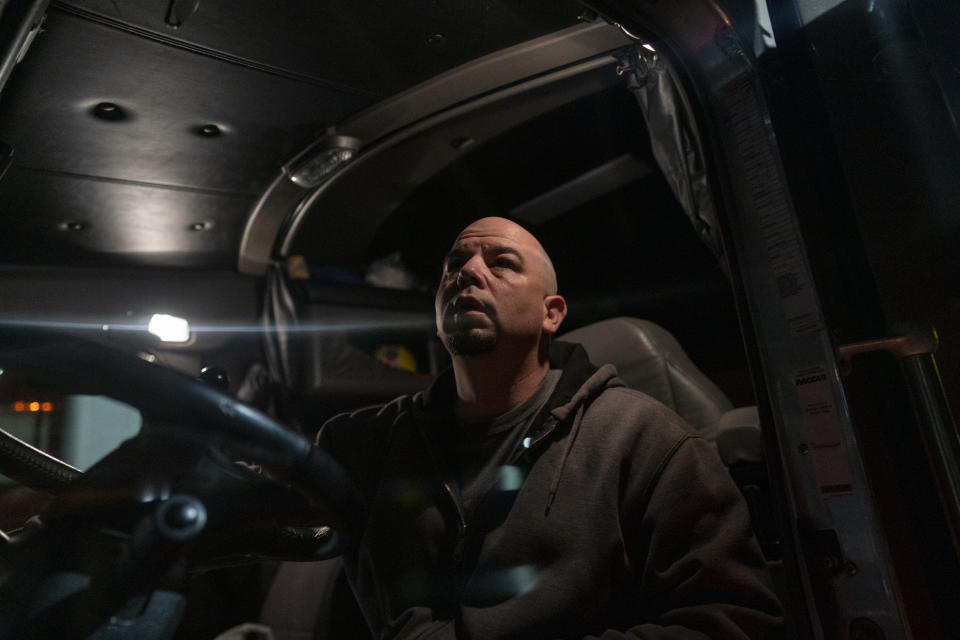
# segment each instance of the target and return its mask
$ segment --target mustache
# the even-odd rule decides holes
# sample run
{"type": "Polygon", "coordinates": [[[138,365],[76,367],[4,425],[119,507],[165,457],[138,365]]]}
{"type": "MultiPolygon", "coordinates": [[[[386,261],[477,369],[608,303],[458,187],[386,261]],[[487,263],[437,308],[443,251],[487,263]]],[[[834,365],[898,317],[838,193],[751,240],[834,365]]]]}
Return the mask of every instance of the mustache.
{"type": "Polygon", "coordinates": [[[457,311],[486,311],[488,305],[475,296],[468,294],[461,294],[452,298],[452,306],[457,311]]]}
{"type": "Polygon", "coordinates": [[[459,289],[452,287],[448,290],[443,292],[439,299],[439,307],[444,311],[465,311],[474,310],[486,312],[491,309],[492,305],[483,295],[478,295],[476,290],[471,291],[472,285],[459,289]]]}

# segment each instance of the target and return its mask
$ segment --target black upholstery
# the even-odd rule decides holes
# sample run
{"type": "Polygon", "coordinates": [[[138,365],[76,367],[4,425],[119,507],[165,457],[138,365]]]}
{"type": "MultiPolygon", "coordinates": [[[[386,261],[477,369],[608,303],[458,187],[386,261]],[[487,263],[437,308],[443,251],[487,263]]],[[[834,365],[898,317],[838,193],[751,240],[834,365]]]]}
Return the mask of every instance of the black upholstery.
{"type": "Polygon", "coordinates": [[[747,406],[734,409],[722,415],[718,425],[716,442],[718,451],[725,465],[732,467],[744,464],[755,464],[763,461],[763,447],[758,410],[756,406],[747,406]]]}
{"type": "Polygon", "coordinates": [[[630,387],[644,392],[671,408],[684,418],[696,432],[711,441],[716,441],[721,416],[735,408],[725,394],[694,365],[677,341],[668,331],[652,322],[635,318],[620,317],[601,321],[569,332],[559,339],[584,345],[594,365],[613,364],[617,368],[619,376],[630,387]]]}
{"type": "Polygon", "coordinates": [[[341,558],[334,558],[317,562],[281,562],[270,587],[260,614],[260,622],[270,628],[273,640],[332,640],[346,638],[353,640],[369,640],[372,636],[346,580],[341,558]]]}

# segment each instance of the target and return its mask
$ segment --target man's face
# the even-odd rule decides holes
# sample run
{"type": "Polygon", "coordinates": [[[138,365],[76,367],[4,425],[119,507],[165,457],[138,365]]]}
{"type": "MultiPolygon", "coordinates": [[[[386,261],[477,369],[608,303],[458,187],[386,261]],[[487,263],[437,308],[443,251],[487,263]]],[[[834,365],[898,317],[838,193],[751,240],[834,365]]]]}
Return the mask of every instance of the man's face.
{"type": "Polygon", "coordinates": [[[457,238],[443,263],[443,271],[435,302],[438,333],[452,355],[476,355],[492,351],[499,342],[523,340],[535,344],[544,330],[545,298],[555,292],[555,281],[548,258],[536,239],[520,226],[501,218],[484,218],[468,226],[457,238]]]}

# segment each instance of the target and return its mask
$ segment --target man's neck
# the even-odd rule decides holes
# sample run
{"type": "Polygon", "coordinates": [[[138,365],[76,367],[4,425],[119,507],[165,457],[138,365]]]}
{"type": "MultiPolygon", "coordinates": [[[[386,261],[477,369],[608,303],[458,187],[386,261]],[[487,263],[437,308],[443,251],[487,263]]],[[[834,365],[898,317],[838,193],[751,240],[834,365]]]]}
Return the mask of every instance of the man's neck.
{"type": "Polygon", "coordinates": [[[490,353],[473,356],[457,356],[452,360],[456,379],[458,402],[458,414],[471,421],[485,420],[500,415],[521,404],[533,395],[549,370],[549,361],[545,355],[533,350],[521,358],[507,359],[500,353],[490,353]]]}

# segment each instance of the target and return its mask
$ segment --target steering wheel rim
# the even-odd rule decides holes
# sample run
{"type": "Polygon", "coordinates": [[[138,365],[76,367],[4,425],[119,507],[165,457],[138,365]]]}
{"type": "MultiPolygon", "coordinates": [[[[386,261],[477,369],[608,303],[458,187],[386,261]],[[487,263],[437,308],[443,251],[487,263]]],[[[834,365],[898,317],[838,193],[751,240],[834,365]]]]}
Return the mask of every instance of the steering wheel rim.
{"type": "Polygon", "coordinates": [[[307,439],[261,412],[194,378],[111,347],[75,336],[43,331],[19,330],[0,334],[0,367],[21,371],[32,378],[70,390],[105,395],[138,408],[162,429],[169,425],[191,428],[191,440],[197,438],[199,446],[227,447],[249,459],[258,462],[325,507],[332,521],[322,523],[337,532],[339,541],[335,552],[342,551],[361,531],[365,506],[359,492],[336,462],[307,439]]]}

